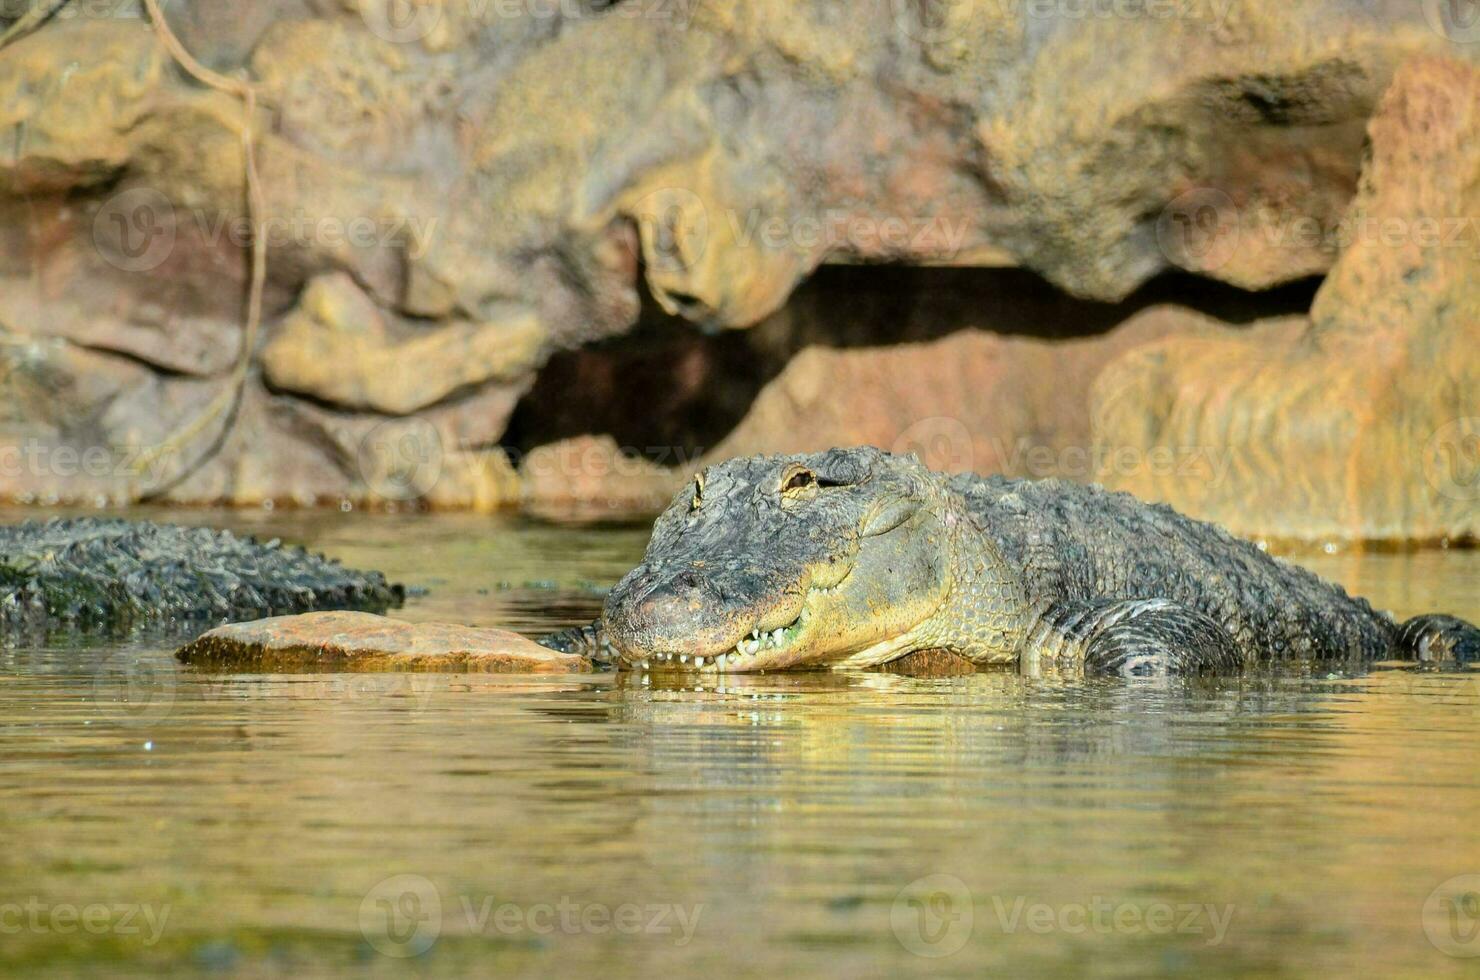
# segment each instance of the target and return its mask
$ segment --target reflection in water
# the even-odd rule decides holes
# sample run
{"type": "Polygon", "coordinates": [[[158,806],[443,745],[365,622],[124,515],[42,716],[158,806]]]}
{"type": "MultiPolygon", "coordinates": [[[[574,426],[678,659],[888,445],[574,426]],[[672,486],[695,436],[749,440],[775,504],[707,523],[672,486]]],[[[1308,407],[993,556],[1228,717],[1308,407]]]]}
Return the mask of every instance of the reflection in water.
{"type": "MultiPolygon", "coordinates": [[[[1456,975],[1474,962],[1446,954],[1469,950],[1463,876],[1480,873],[1474,752],[1480,730],[1480,675],[1396,673],[1129,683],[987,674],[925,679],[866,673],[737,676],[701,690],[658,676],[505,677],[486,675],[211,675],[176,668],[167,640],[0,651],[0,831],[8,844],[0,875],[0,969],[73,973],[120,962],[134,973],[162,967],[256,973],[399,972],[406,951],[422,973],[654,975],[658,971],[843,975],[1275,974],[1326,971],[1456,975]],[[108,906],[98,932],[68,927],[67,909],[108,906]],[[127,932],[118,919],[161,923],[159,931],[127,932]]],[[[264,533],[307,542],[432,590],[401,612],[408,618],[515,624],[531,634],[584,619],[644,544],[643,529],[590,532],[465,518],[314,518],[279,514],[256,519],[264,533]]],[[[1444,607],[1475,618],[1480,555],[1428,552],[1312,560],[1400,613],[1444,607]]]]}

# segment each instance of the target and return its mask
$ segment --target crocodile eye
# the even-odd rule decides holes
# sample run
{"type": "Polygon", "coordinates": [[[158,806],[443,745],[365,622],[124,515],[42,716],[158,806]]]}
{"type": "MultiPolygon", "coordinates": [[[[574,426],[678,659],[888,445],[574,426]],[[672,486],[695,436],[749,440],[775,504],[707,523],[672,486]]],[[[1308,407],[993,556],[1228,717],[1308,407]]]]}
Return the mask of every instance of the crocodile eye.
{"type": "Polygon", "coordinates": [[[780,488],[783,493],[805,489],[816,484],[816,477],[810,470],[802,469],[788,476],[780,488]]]}
{"type": "Polygon", "coordinates": [[[690,510],[691,513],[699,510],[702,504],[703,487],[704,483],[702,473],[695,478],[690,510]]]}

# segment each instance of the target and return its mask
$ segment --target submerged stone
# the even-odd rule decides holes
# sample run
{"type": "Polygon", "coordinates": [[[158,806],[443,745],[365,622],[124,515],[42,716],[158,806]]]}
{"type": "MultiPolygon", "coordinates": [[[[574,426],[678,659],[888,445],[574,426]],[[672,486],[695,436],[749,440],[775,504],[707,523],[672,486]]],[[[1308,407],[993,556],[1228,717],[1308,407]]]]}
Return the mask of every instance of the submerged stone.
{"type": "Polygon", "coordinates": [[[506,630],[433,623],[415,624],[361,612],[342,611],[283,616],[223,626],[211,630],[177,652],[177,658],[188,665],[226,669],[267,670],[342,669],[361,671],[454,671],[526,673],[572,673],[592,670],[591,663],[585,657],[557,652],[506,630]]]}

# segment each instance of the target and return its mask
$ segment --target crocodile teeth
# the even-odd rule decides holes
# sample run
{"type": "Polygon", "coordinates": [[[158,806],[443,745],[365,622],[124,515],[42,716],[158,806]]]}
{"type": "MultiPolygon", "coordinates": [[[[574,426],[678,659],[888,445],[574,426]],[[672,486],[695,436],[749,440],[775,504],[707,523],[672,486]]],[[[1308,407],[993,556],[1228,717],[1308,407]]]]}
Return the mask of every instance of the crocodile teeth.
{"type": "Polygon", "coordinates": [[[681,654],[678,659],[680,663],[688,663],[688,655],[681,654]]]}
{"type": "Polygon", "coordinates": [[[694,663],[696,667],[702,668],[705,662],[705,658],[701,656],[696,656],[694,663]]]}
{"type": "Polygon", "coordinates": [[[733,664],[738,662],[740,658],[737,653],[732,652],[727,655],[729,663],[733,664]]]}
{"type": "Polygon", "coordinates": [[[773,642],[778,645],[782,644],[786,638],[786,632],[785,628],[779,628],[772,633],[773,642]]]}

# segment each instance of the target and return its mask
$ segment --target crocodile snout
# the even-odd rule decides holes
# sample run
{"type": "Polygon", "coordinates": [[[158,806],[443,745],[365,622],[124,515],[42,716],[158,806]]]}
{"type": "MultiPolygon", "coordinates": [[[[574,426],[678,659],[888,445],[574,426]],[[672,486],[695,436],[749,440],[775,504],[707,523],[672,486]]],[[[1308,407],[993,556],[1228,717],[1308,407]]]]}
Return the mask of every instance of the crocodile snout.
{"type": "Polygon", "coordinates": [[[741,626],[724,615],[723,596],[711,578],[693,567],[669,572],[640,570],[616,586],[608,597],[604,617],[605,627],[619,649],[652,653],[700,652],[712,649],[725,649],[734,643],[741,626]]]}

